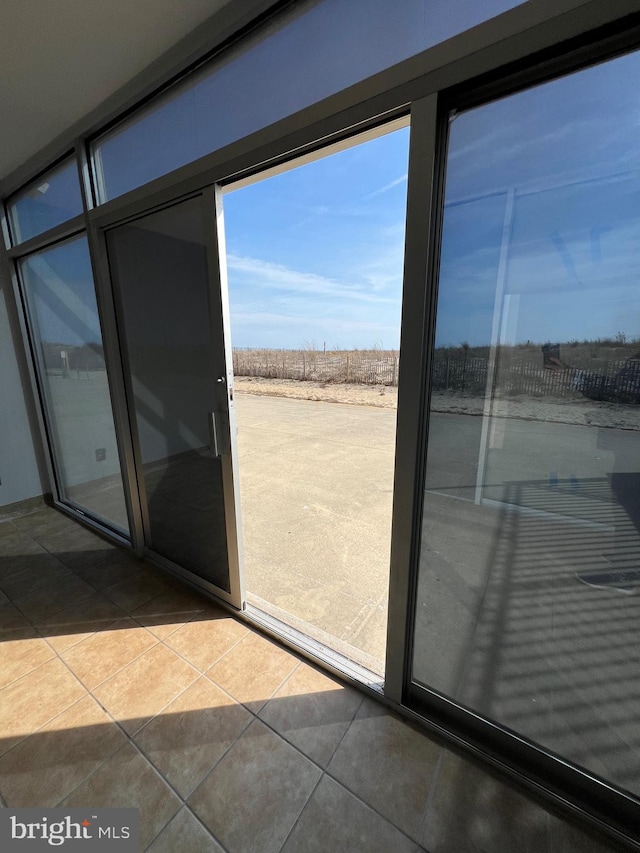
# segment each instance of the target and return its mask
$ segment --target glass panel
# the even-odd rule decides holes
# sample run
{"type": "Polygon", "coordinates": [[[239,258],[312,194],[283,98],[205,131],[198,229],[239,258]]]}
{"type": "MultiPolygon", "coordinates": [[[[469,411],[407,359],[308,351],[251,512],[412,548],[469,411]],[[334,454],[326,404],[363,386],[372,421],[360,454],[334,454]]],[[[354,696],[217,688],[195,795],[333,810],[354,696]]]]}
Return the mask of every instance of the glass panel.
{"type": "Polygon", "coordinates": [[[224,202],[239,451],[239,463],[248,601],[380,675],[384,673],[395,439],[398,361],[409,128],[405,128],[224,195],[224,202]]]}
{"type": "Polygon", "coordinates": [[[386,0],[316,0],[295,4],[294,8],[159,98],[148,107],[100,138],[94,148],[99,200],[111,199],[306,107],[519,4],[522,0],[485,0],[480,4],[465,0],[406,0],[402,3],[390,3],[386,0]]]}
{"type": "Polygon", "coordinates": [[[638,133],[640,55],[632,54],[458,115],[450,129],[419,581],[415,619],[413,678],[624,788],[640,793],[640,731],[636,722],[640,666],[640,262],[640,151],[638,133]]]}
{"type": "Polygon", "coordinates": [[[95,292],[87,243],[83,236],[28,257],[20,262],[19,268],[26,297],[31,328],[35,343],[40,379],[46,403],[46,413],[54,448],[56,470],[62,499],[124,531],[128,531],[127,515],[95,292]]]}
{"type": "Polygon", "coordinates": [[[76,161],[72,159],[37,179],[9,200],[7,207],[14,245],[23,242],[82,213],[83,206],[76,161]]]}
{"type": "Polygon", "coordinates": [[[107,232],[109,259],[122,306],[124,330],[139,451],[139,459],[146,497],[147,546],[229,592],[229,583],[221,459],[211,456],[208,414],[216,409],[215,377],[226,374],[212,338],[207,258],[203,229],[203,200],[196,198],[107,232]]]}

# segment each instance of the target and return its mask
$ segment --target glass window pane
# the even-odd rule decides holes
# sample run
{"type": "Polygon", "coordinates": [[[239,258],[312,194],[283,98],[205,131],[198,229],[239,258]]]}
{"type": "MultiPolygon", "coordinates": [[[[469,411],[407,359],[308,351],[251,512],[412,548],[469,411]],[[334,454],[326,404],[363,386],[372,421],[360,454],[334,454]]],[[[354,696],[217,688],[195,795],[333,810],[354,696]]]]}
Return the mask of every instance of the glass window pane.
{"type": "Polygon", "coordinates": [[[640,682],[640,252],[640,151],[638,133],[640,55],[635,53],[461,114],[451,124],[448,158],[421,553],[415,629],[413,678],[628,790],[640,793],[640,733],[637,723],[637,695],[640,682]]]}
{"type": "Polygon", "coordinates": [[[54,460],[62,499],[124,531],[129,530],[104,355],[102,338],[87,243],[83,236],[28,257],[19,263],[35,347],[40,382],[45,397],[47,422],[54,447],[54,460]]]}
{"type": "Polygon", "coordinates": [[[23,242],[82,213],[83,207],[76,161],[72,159],[62,165],[40,177],[10,199],[7,205],[14,245],[23,242]]]}
{"type": "Polygon", "coordinates": [[[380,0],[314,0],[296,4],[294,8],[159,98],[97,141],[94,151],[99,200],[109,200],[310,105],[519,4],[518,0],[484,0],[483,4],[460,0],[406,0],[401,4],[380,0]]]}

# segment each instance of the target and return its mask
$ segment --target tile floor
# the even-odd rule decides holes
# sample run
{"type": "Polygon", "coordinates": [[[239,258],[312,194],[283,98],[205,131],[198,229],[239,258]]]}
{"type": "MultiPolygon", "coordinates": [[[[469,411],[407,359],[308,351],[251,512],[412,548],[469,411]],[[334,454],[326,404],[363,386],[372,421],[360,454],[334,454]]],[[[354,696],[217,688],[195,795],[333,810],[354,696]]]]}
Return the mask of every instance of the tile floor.
{"type": "Polygon", "coordinates": [[[137,806],[141,812],[141,851],[227,851],[231,853],[398,853],[520,850],[551,853],[600,853],[612,849],[549,813],[471,763],[438,744],[350,687],[345,687],[180,584],[101,539],[56,511],[45,508],[0,521],[0,806],[137,806]]]}

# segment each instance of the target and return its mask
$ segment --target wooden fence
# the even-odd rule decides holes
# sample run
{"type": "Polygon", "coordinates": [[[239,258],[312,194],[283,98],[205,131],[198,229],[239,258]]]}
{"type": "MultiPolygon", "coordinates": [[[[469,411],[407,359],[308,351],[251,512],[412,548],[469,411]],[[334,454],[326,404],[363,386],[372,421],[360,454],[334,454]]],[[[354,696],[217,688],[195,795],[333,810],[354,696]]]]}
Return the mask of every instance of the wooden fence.
{"type": "MultiPolygon", "coordinates": [[[[278,379],[313,380],[326,382],[397,386],[399,365],[398,353],[394,351],[333,351],[329,352],[262,349],[234,349],[233,354],[234,375],[278,379]]],[[[581,394],[596,399],[618,398],[621,392],[640,397],[640,363],[628,360],[611,360],[599,365],[597,370],[583,370],[573,367],[556,370],[545,368],[538,362],[516,360],[508,354],[498,358],[494,379],[494,390],[500,395],[517,395],[565,397],[575,398],[581,394]],[[631,366],[635,363],[638,367],[637,374],[631,366]]],[[[480,357],[454,357],[441,355],[436,351],[432,364],[433,389],[437,391],[452,390],[483,397],[487,391],[488,371],[488,359],[480,357]]]]}
{"type": "MultiPolygon", "coordinates": [[[[546,369],[538,363],[514,361],[506,358],[498,361],[494,376],[494,390],[501,395],[523,394],[532,396],[575,397],[582,394],[595,399],[604,399],[637,394],[640,390],[640,363],[636,372],[629,366],[633,364],[628,360],[611,360],[594,371],[584,370],[570,367],[558,370],[546,369]]],[[[488,359],[471,357],[467,359],[461,358],[439,357],[435,356],[432,369],[433,385],[434,390],[453,390],[484,396],[487,388],[488,359]]]]}

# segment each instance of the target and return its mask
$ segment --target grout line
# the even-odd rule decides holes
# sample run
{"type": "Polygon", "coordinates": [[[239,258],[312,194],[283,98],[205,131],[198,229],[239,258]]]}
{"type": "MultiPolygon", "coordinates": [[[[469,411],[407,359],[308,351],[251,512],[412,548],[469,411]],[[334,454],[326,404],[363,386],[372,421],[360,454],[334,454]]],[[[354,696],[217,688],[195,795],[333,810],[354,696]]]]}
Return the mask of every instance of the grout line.
{"type": "MultiPolygon", "coordinates": [[[[70,603],[68,602],[64,604],[61,608],[47,615],[47,619],[57,615],[74,604],[79,604],[87,598],[88,598],[94,593],[89,593],[89,594],[70,603]]],[[[19,610],[21,614],[34,628],[38,627],[36,622],[24,612],[19,603],[19,599],[10,599],[11,603],[19,610]]],[[[35,592],[42,592],[51,587],[56,587],[60,581],[53,580],[51,583],[44,584],[40,587],[36,588],[35,592]]],[[[70,570],[71,574],[75,575],[76,574],[70,570]]],[[[78,579],[83,580],[80,578],[76,575],[78,579]]]]}
{"type": "Polygon", "coordinates": [[[227,847],[215,836],[211,830],[199,817],[189,805],[186,801],[178,811],[157,834],[145,849],[144,853],[150,850],[152,846],[159,837],[178,816],[181,811],[185,810],[201,825],[208,835],[220,848],[223,853],[231,853],[227,847]]]}
{"type": "Polygon", "coordinates": [[[253,714],[253,719],[249,718],[245,724],[223,752],[201,779],[198,780],[188,794],[184,797],[185,805],[196,791],[204,782],[218,765],[242,737],[248,729],[255,721],[256,718],[253,714]]]}
{"type": "MultiPolygon", "coordinates": [[[[227,695],[235,701],[238,702],[238,700],[221,687],[212,677],[208,676],[208,671],[220,661],[224,657],[245,639],[246,635],[235,642],[227,651],[211,664],[207,668],[207,670],[201,670],[181,652],[173,648],[164,641],[173,636],[173,632],[165,638],[158,641],[163,645],[171,652],[196,669],[200,676],[204,676],[227,695]]],[[[180,627],[183,627],[191,623],[186,623],[180,627]]]]}
{"type": "MultiPolygon", "coordinates": [[[[87,696],[82,696],[60,711],[54,714],[40,725],[38,727],[33,729],[23,736],[19,736],[19,740],[8,749],[2,753],[0,757],[3,757],[8,754],[30,737],[39,733],[46,726],[54,720],[83,700],[87,696]]],[[[43,666],[51,662],[53,658],[41,665],[43,666]]],[[[25,675],[29,675],[37,670],[33,670],[25,675]]],[[[82,687],[86,690],[83,684],[82,687]]],[[[5,738],[0,738],[1,740],[5,738]]]]}
{"type": "Polygon", "coordinates": [[[386,823],[393,827],[397,831],[399,832],[420,850],[423,849],[421,843],[411,836],[403,829],[391,819],[383,814],[374,806],[365,800],[351,788],[346,782],[339,779],[326,769],[323,774],[343,788],[347,791],[367,809],[375,814],[386,823]]]}
{"type": "Polygon", "coordinates": [[[284,840],[280,848],[279,853],[284,849],[288,841],[301,819],[303,814],[324,777],[324,772],[321,772],[320,776],[313,788],[295,820],[293,825],[284,840]]]}
{"type": "Polygon", "coordinates": [[[349,724],[346,728],[338,742],[334,750],[333,750],[324,770],[327,770],[339,748],[342,744],[345,738],[357,716],[364,702],[366,697],[362,695],[349,724]]]}
{"type": "MultiPolygon", "coordinates": [[[[79,676],[73,673],[87,691],[93,695],[94,691],[96,690],[146,654],[154,649],[161,642],[153,635],[147,631],[155,642],[109,675],[100,682],[94,685],[90,688],[86,686],[79,676]]],[[[105,633],[110,627],[121,619],[117,619],[112,622],[102,631],[96,631],[89,637],[76,644],[58,655],[68,668],[73,672],[70,666],[62,656],[68,652],[66,651],[76,650],[85,642],[87,642],[99,633],[105,633]]]]}
{"type": "MultiPolygon", "coordinates": [[[[205,610],[205,606],[201,610],[192,612],[190,617],[179,624],[177,624],[171,632],[162,638],[158,638],[160,642],[163,642],[190,623],[196,621],[197,617],[201,615],[205,610]]],[[[129,614],[140,626],[153,633],[148,626],[142,624],[139,620],[144,617],[134,615],[136,611],[135,611],[129,614]]],[[[172,590],[165,590],[164,592],[150,600],[151,601],[139,606],[143,607],[172,590]]]]}
{"type": "MultiPolygon", "coordinates": [[[[252,631],[250,627],[245,625],[247,628],[247,633],[239,639],[229,648],[212,664],[208,668],[204,675],[224,659],[253,633],[257,633],[252,631]]],[[[243,623],[238,620],[233,620],[238,622],[242,625],[243,623]]],[[[213,677],[209,679],[213,681],[213,677]]]]}

